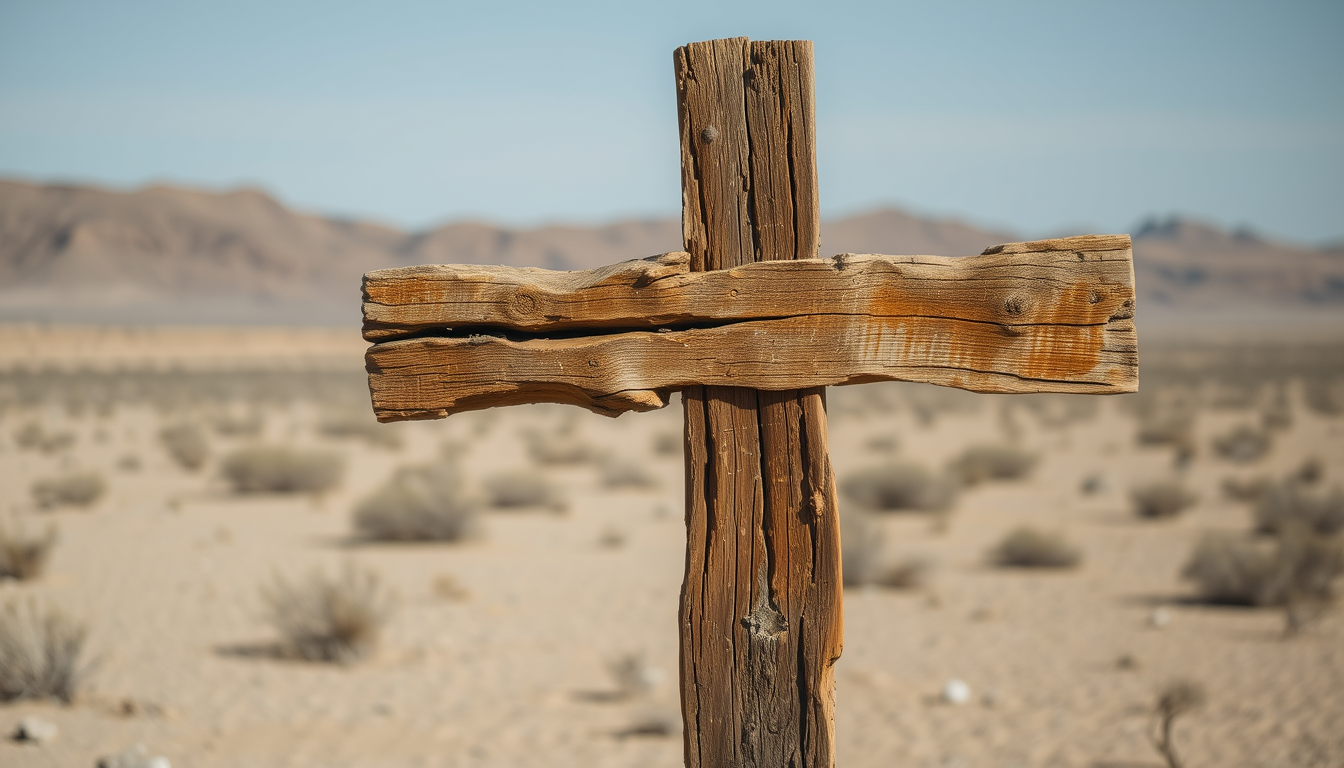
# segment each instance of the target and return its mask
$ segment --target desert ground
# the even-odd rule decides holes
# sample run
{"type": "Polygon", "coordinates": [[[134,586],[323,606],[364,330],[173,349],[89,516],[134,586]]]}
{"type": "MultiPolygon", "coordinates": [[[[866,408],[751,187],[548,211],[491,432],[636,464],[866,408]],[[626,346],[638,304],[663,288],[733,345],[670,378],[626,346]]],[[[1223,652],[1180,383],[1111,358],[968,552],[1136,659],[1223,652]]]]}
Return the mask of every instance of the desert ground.
{"type": "MultiPolygon", "coordinates": [[[[88,766],[137,744],[179,766],[680,766],[676,610],[684,560],[680,406],[610,420],[572,407],[537,405],[463,414],[440,421],[377,426],[369,413],[358,333],[314,330],[113,329],[7,326],[0,331],[0,517],[10,538],[56,532],[41,572],[0,581],[0,606],[59,612],[87,630],[71,702],[17,697],[0,705],[0,730],[33,716],[58,726],[55,739],[0,741],[0,766],[88,766]],[[277,591],[344,575],[366,588],[377,640],[343,663],[303,658],[275,620],[277,591]],[[378,511],[401,468],[451,467],[464,510],[479,505],[470,534],[457,541],[378,541],[354,527],[356,509],[378,511]],[[237,458],[263,445],[320,456],[330,477],[312,490],[268,492],[240,487],[237,458]],[[95,493],[62,493],[73,476],[98,477],[95,493]],[[545,489],[508,507],[508,490],[545,489]]],[[[1344,766],[1344,611],[1322,596],[1297,614],[1267,596],[1259,606],[1229,605],[1183,573],[1201,539],[1219,530],[1266,553],[1276,536],[1251,532],[1271,489],[1292,487],[1337,518],[1344,475],[1344,337],[1291,335],[1247,341],[1144,337],[1140,394],[1116,397],[979,395],[918,385],[874,384],[829,390],[831,456],[841,488],[846,539],[845,644],[836,672],[837,763],[844,766],[1165,766],[1149,739],[1159,695],[1178,680],[1201,688],[1204,702],[1176,720],[1173,742],[1188,766],[1344,766]],[[1020,525],[1059,537],[1078,561],[1070,567],[1012,567],[995,561],[996,545],[1020,525]],[[870,509],[873,479],[917,466],[947,498],[923,511],[870,509]],[[1184,490],[1189,506],[1151,519],[1136,514],[1132,491],[1162,481],[1184,490]],[[972,477],[966,451],[991,445],[1018,469],[972,477]]],[[[1337,547],[1341,534],[1326,521],[1314,540],[1337,547]]]]}

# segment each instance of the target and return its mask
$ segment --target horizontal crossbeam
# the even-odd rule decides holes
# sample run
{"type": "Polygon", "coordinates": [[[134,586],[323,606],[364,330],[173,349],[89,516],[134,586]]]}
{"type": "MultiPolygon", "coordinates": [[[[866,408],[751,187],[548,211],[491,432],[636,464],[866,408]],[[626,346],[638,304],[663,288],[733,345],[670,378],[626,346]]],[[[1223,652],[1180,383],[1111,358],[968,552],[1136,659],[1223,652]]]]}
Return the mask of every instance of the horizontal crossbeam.
{"type": "Polygon", "coordinates": [[[997,246],[975,257],[843,255],[827,260],[760,262],[722,271],[689,272],[686,254],[677,253],[581,272],[462,265],[401,268],[368,273],[365,280],[365,337],[377,342],[366,355],[375,412],[382,421],[429,418],[498,405],[538,402],[573,403],[607,415],[662,407],[672,391],[699,384],[778,390],[889,380],[928,382],[984,392],[1128,393],[1138,388],[1132,259],[1128,236],[1086,236],[997,246]]]}

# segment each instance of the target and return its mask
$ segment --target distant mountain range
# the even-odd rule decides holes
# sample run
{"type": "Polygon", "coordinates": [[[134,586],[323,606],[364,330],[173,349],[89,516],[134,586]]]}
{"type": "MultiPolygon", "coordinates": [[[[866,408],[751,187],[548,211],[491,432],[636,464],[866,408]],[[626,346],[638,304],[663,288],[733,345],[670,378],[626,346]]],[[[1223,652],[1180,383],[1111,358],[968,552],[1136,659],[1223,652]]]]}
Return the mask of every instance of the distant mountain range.
{"type": "MultiPolygon", "coordinates": [[[[375,224],[293,212],[262,192],[247,189],[218,193],[157,186],[126,193],[89,187],[0,181],[0,320],[97,323],[354,324],[359,320],[360,276],[367,270],[420,263],[489,263],[564,269],[584,268],[681,249],[680,225],[676,219],[631,220],[590,227],[557,225],[516,230],[479,222],[460,222],[413,234],[375,224]]],[[[1143,225],[1134,235],[1139,307],[1184,312],[1240,312],[1248,307],[1344,309],[1344,246],[1316,249],[1264,241],[1254,236],[1175,218],[1143,225]]],[[[823,223],[822,256],[843,252],[967,256],[995,244],[1024,239],[1020,234],[984,230],[955,220],[920,218],[891,208],[823,223]]]]}

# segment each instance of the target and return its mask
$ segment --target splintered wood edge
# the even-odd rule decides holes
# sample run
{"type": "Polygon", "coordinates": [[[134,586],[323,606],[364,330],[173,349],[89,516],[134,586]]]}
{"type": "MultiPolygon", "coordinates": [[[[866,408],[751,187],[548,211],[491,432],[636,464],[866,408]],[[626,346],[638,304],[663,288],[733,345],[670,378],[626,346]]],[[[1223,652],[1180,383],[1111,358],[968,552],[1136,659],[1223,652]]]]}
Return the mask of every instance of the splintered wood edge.
{"type": "Polygon", "coordinates": [[[1131,244],[1128,235],[1089,235],[1077,237],[993,246],[978,256],[956,257],[841,254],[829,259],[760,262],[718,271],[689,272],[689,254],[676,252],[590,270],[568,272],[516,267],[468,265],[429,265],[368,272],[364,280],[364,337],[375,342],[455,328],[487,327],[535,333],[588,329],[633,329],[823,313],[910,315],[935,298],[966,310],[978,306],[976,320],[1016,323],[1032,322],[1033,296],[1049,285],[1064,291],[1084,282],[1109,293],[1133,291],[1131,244]],[[999,307],[958,297],[956,291],[974,287],[968,294],[1018,290],[1020,302],[999,307]]]}

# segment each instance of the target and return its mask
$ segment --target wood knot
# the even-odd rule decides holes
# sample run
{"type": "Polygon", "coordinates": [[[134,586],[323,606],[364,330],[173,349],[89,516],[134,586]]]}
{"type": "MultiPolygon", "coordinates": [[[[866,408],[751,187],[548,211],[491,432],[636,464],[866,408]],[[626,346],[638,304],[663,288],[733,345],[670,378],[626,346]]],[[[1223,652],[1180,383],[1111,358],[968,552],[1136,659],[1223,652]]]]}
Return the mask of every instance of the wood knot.
{"type": "Polygon", "coordinates": [[[1013,316],[1017,316],[1022,314],[1026,311],[1028,304],[1027,300],[1023,296],[1014,295],[1008,297],[1004,300],[1003,307],[1006,314],[1013,316]]]}
{"type": "Polygon", "coordinates": [[[729,297],[733,298],[737,297],[738,293],[738,289],[730,289],[729,293],[729,297]]]}
{"type": "Polygon", "coordinates": [[[589,367],[598,367],[599,363],[597,359],[587,359],[587,363],[589,367]]]}
{"type": "Polygon", "coordinates": [[[513,297],[511,303],[511,308],[514,313],[518,315],[528,316],[535,313],[537,304],[536,298],[526,292],[518,291],[513,297]]]}
{"type": "Polygon", "coordinates": [[[1093,290],[1089,292],[1088,300],[1090,304],[1096,304],[1102,301],[1103,297],[1102,293],[1096,290],[1093,290]]]}
{"type": "Polygon", "coordinates": [[[717,128],[711,125],[706,127],[702,130],[700,135],[702,140],[706,143],[711,143],[719,136],[719,132],[717,128]]]}

